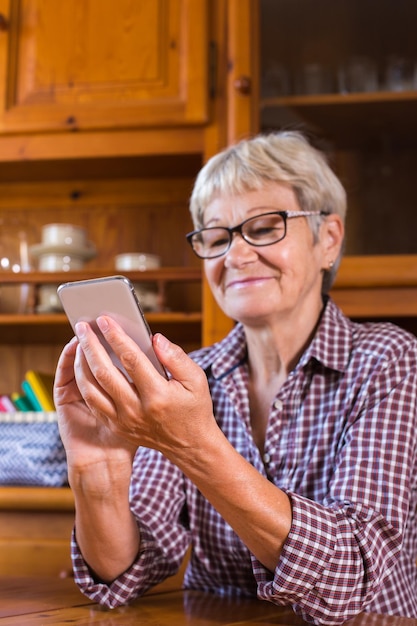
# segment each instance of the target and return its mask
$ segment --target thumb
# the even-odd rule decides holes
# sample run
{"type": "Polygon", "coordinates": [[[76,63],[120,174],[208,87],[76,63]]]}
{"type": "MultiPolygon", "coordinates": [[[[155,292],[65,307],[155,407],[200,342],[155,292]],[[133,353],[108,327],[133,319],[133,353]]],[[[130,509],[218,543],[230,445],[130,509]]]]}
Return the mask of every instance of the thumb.
{"type": "Polygon", "coordinates": [[[174,379],[182,383],[187,389],[195,385],[197,378],[203,374],[201,369],[184,351],[181,347],[173,343],[160,333],[156,333],[153,337],[153,346],[157,357],[169,372],[174,379]]]}

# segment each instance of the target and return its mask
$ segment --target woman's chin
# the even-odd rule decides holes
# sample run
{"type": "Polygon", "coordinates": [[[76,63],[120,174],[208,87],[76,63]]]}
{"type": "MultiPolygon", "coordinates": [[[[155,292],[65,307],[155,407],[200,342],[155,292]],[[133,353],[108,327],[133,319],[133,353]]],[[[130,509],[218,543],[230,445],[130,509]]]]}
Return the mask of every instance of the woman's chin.
{"type": "Polygon", "coordinates": [[[225,311],[226,315],[238,322],[248,326],[263,326],[273,314],[273,313],[268,306],[268,311],[263,311],[262,307],[256,306],[255,307],[252,301],[252,305],[245,308],[243,307],[231,307],[225,311]]]}

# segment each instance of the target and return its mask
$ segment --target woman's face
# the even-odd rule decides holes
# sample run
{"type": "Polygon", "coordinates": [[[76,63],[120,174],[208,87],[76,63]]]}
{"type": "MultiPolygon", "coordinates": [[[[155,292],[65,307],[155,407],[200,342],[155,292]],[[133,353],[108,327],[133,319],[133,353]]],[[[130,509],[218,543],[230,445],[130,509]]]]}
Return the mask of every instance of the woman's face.
{"type": "MultiPolygon", "coordinates": [[[[315,245],[312,232],[305,217],[287,219],[287,234],[280,242],[264,247],[255,247],[249,244],[238,234],[234,234],[231,246],[226,254],[218,258],[205,260],[205,274],[217,303],[228,316],[247,325],[256,326],[271,324],[275,321],[304,316],[308,320],[313,315],[317,316],[322,306],[321,296],[322,272],[329,267],[329,263],[336,260],[343,239],[343,228],[340,218],[332,215],[323,219],[319,234],[319,240],[315,245]]],[[[290,186],[279,183],[271,183],[260,190],[252,191],[236,196],[217,197],[207,207],[204,213],[204,225],[232,227],[251,217],[273,210],[292,211],[300,210],[295,194],[290,186]]]]}

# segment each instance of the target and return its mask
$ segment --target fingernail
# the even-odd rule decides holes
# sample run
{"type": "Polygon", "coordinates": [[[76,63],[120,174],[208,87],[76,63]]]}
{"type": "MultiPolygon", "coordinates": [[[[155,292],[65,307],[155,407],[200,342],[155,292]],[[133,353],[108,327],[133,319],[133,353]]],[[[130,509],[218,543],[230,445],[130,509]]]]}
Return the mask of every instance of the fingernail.
{"type": "Polygon", "coordinates": [[[170,344],[169,340],[163,335],[157,332],[154,336],[154,340],[162,350],[167,350],[170,344]]]}
{"type": "Polygon", "coordinates": [[[96,321],[97,321],[97,325],[102,332],[104,332],[108,330],[109,326],[107,319],[103,317],[99,317],[96,321]]]}
{"type": "Polygon", "coordinates": [[[75,329],[77,337],[80,338],[84,337],[86,334],[86,324],[83,322],[79,322],[75,325],[75,329]]]}

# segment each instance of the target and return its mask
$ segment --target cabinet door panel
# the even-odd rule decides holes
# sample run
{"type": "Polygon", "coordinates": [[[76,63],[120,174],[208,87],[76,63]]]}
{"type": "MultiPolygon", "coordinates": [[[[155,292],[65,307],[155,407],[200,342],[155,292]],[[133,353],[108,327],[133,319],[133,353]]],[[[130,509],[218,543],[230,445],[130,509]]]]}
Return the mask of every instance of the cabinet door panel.
{"type": "Polygon", "coordinates": [[[117,0],[37,0],[0,0],[0,11],[5,15],[7,26],[0,34],[0,132],[24,132],[48,130],[138,127],[204,123],[207,118],[207,38],[207,0],[117,0]]]}

